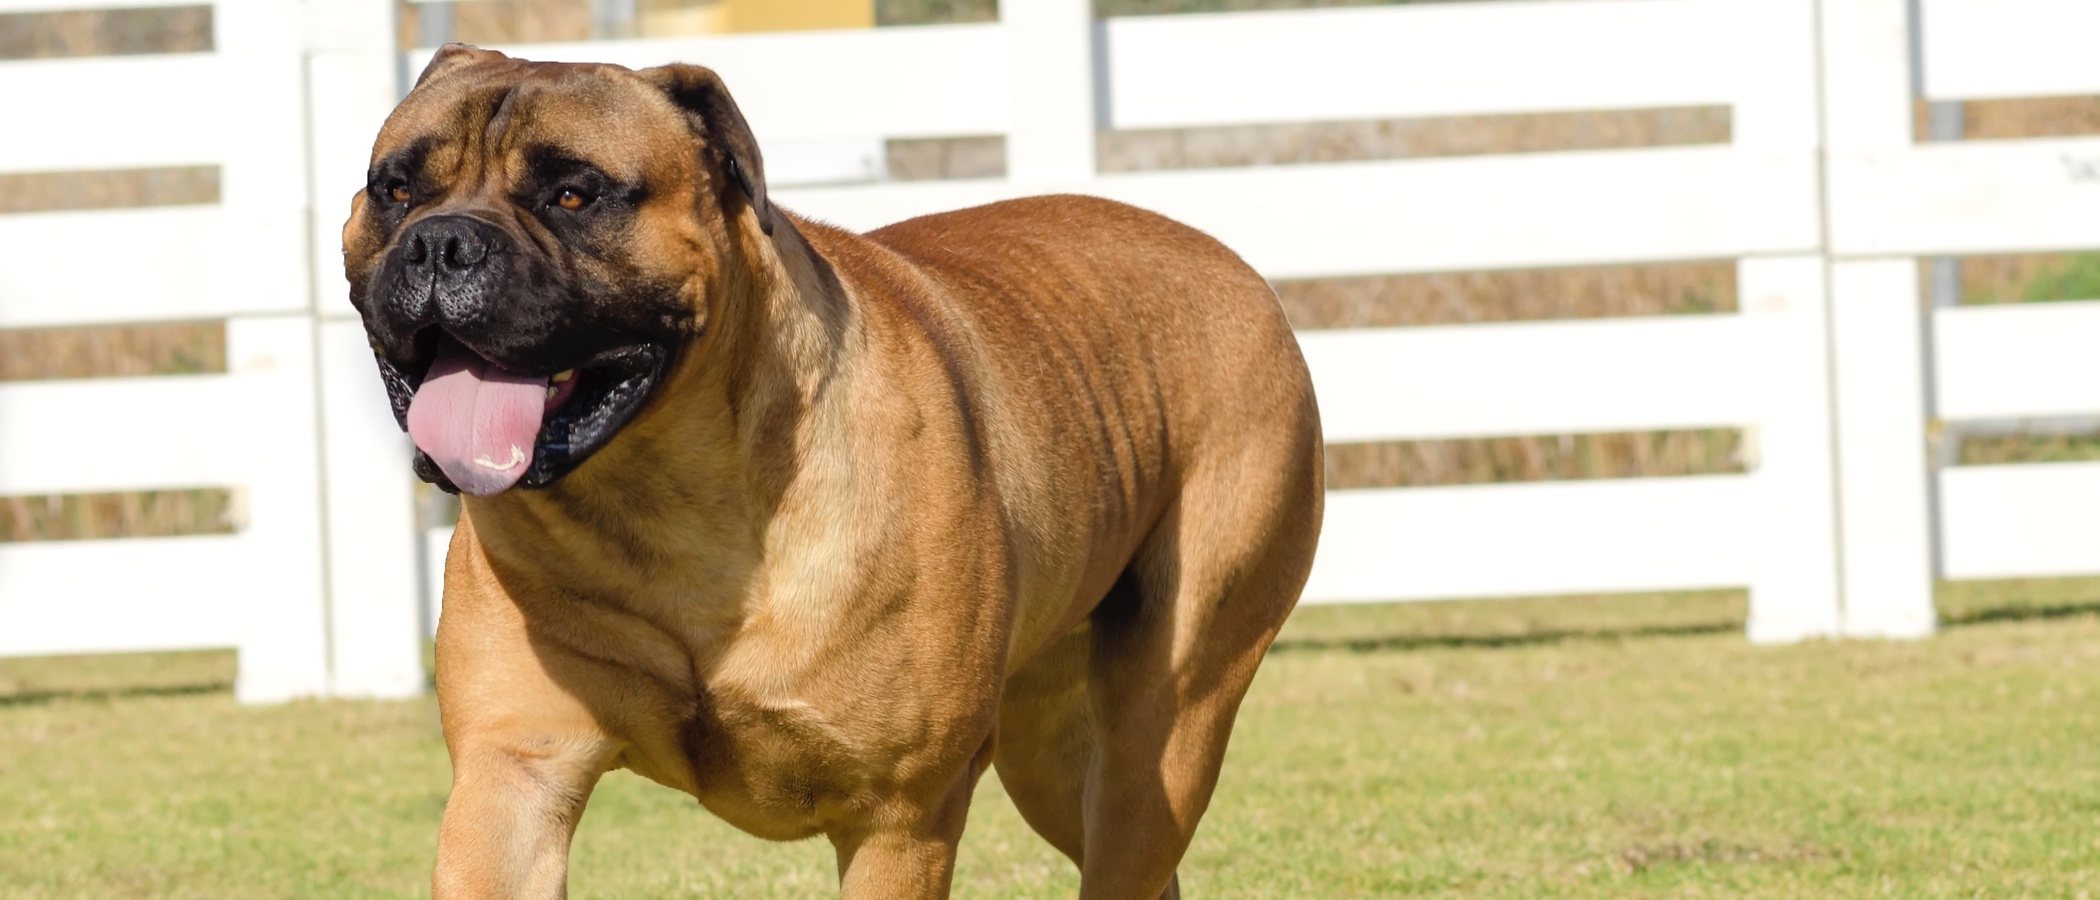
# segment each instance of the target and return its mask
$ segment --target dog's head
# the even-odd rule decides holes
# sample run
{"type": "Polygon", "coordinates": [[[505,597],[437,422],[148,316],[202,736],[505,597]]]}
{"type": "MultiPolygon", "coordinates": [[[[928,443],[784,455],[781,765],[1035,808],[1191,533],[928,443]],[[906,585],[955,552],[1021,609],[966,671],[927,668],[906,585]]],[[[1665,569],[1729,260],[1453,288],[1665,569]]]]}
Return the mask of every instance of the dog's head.
{"type": "Polygon", "coordinates": [[[701,334],[739,245],[772,228],[759,153],[748,127],[715,72],[680,64],[635,72],[615,66],[532,63],[457,44],[441,50],[383,127],[344,232],[345,269],[397,417],[417,446],[416,472],[441,487],[482,495],[554,483],[604,446],[648,404],[682,352],[701,334]]]}

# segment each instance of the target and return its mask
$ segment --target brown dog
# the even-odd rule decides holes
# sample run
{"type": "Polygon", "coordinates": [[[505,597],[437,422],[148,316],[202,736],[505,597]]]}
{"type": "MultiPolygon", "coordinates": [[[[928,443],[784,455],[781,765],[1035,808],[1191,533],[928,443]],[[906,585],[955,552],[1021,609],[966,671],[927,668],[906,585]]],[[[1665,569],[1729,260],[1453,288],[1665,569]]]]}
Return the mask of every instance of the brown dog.
{"type": "Polygon", "coordinates": [[[351,291],[425,479],[469,494],[448,561],[436,680],[454,775],[433,880],[438,897],[559,897],[572,833],[597,778],[621,766],[694,796],[711,812],[764,839],[830,838],[846,897],[943,896],[976,780],[992,764],[1029,824],[1081,867],[1084,898],[1146,898],[1177,893],[1175,869],[1210,798],[1238,704],[1306,578],[1322,512],[1321,442],[1309,376],[1266,282],[1214,239],[1159,216],[1096,198],[1040,197],[915,219],[857,236],[770,205],[759,152],[715,73],[684,64],[648,70],[532,63],[457,45],[441,52],[382,130],[344,237],[351,291]]]}

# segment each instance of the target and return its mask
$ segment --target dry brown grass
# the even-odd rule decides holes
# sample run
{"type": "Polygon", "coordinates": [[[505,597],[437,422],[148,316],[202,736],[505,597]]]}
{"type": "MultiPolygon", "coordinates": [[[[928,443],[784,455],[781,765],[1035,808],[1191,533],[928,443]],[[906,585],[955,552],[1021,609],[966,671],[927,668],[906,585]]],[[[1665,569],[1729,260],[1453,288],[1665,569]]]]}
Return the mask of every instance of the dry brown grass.
{"type": "Polygon", "coordinates": [[[0,330],[0,381],[11,381],[209,373],[226,371],[224,327],[222,321],[197,323],[18,330],[0,330]]]}
{"type": "MultiPolygon", "coordinates": [[[[592,35],[592,19],[589,4],[575,0],[505,0],[505,2],[475,2],[455,4],[452,40],[478,44],[490,44],[535,41],[569,41],[589,39],[592,35]]],[[[401,17],[407,27],[413,28],[416,16],[412,13],[401,17]]]]}
{"type": "Polygon", "coordinates": [[[1964,103],[1964,139],[1977,140],[2074,136],[2100,134],[2100,95],[2044,98],[2018,98],[1964,103]]]}
{"type": "Polygon", "coordinates": [[[2055,288],[2064,274],[2080,267],[2092,265],[2093,253],[2036,253],[2032,254],[1971,256],[1962,259],[1962,302],[1967,305],[1985,305],[2026,302],[2038,300],[2096,299],[2092,296],[2070,296],[2055,288]]]}
{"type": "Polygon", "coordinates": [[[1736,308],[1735,265],[1731,262],[1467,272],[1279,281],[1275,286],[1291,323],[1299,329],[1328,329],[1731,312],[1736,308]]]}
{"type": "Polygon", "coordinates": [[[1420,486],[1712,474],[1743,472],[1742,432],[1736,428],[1526,437],[1519,439],[1474,439],[1332,444],[1326,449],[1327,481],[1329,489],[1420,486]]]}
{"type": "Polygon", "coordinates": [[[208,51],[212,46],[212,14],[209,6],[52,12],[0,16],[0,59],[30,59],[208,51]]]}
{"type": "Polygon", "coordinates": [[[0,214],[199,204],[215,204],[219,201],[220,174],[217,166],[178,167],[80,172],[24,173],[0,173],[0,214]]]}
{"type": "Polygon", "coordinates": [[[229,533],[233,530],[231,493],[223,488],[15,497],[0,503],[0,543],[24,541],[168,536],[186,534],[229,533]]]}

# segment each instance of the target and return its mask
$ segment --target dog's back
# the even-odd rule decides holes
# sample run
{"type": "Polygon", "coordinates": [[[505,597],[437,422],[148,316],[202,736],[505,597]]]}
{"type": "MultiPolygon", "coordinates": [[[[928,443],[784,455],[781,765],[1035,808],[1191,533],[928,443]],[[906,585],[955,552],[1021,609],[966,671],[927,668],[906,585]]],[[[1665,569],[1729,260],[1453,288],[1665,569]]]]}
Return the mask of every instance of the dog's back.
{"type": "MultiPolygon", "coordinates": [[[[1089,604],[1102,597],[1195,482],[1228,481],[1260,516],[1287,516],[1307,536],[1317,532],[1321,488],[1319,427],[1310,379],[1281,307],[1265,280],[1227,247],[1200,231],[1147,210],[1089,196],[1058,195],[1014,200],[907,220],[865,236],[903,259],[939,290],[895,292],[918,326],[972,358],[977,408],[992,468],[1023,539],[1023,576],[1048,574],[1076,548],[1086,547],[1086,564],[1051,578],[1050,597],[1025,597],[1023,606],[1089,604]]],[[[1055,635],[1017,634],[1022,653],[1055,635]]]]}

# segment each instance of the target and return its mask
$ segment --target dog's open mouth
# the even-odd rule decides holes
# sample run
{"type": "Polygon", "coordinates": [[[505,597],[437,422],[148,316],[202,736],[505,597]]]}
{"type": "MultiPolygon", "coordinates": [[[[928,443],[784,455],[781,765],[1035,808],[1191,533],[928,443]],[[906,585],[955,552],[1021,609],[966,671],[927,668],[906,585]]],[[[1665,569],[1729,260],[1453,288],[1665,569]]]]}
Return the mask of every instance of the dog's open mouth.
{"type": "Polygon", "coordinates": [[[606,350],[571,368],[542,373],[517,371],[492,362],[434,326],[415,335],[413,363],[400,368],[382,356],[379,362],[397,417],[417,447],[416,472],[441,488],[486,496],[519,486],[540,487],[554,482],[596,451],[641,408],[661,374],[668,354],[661,347],[644,343],[606,350]]]}

